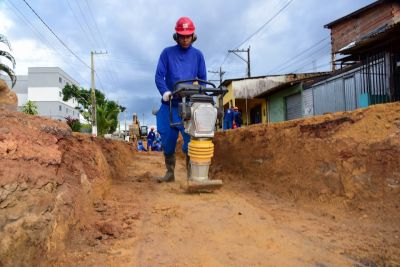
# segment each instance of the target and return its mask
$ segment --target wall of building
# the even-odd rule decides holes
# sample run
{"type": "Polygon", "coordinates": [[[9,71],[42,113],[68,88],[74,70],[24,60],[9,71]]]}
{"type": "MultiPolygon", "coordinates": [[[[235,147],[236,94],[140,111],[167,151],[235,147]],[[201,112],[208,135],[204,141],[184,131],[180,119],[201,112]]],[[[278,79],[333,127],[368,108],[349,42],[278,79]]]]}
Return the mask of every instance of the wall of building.
{"type": "Polygon", "coordinates": [[[61,69],[57,67],[33,67],[28,69],[29,82],[28,87],[56,87],[63,88],[67,83],[72,84],[79,84],[61,69]]]}
{"type": "Polygon", "coordinates": [[[75,118],[79,118],[79,114],[74,108],[79,105],[76,100],[72,99],[68,101],[63,101],[62,90],[67,83],[79,86],[79,84],[61,69],[57,67],[32,67],[28,69],[28,75],[17,76],[17,82],[13,89],[17,93],[19,110],[29,100],[33,101],[38,106],[38,115],[48,117],[55,119],[65,120],[65,117],[70,116],[75,118]]]}
{"type": "Polygon", "coordinates": [[[342,48],[354,41],[358,41],[364,36],[370,33],[374,30],[386,24],[391,24],[399,20],[400,16],[400,4],[393,0],[393,3],[387,2],[383,3],[360,14],[356,17],[347,19],[342,22],[338,22],[338,24],[332,26],[331,30],[332,46],[332,50],[335,54],[342,48]]]}
{"type": "Polygon", "coordinates": [[[264,102],[263,100],[262,107],[262,123],[267,123],[268,121],[268,115],[267,111],[268,107],[266,99],[264,102]]]}
{"type": "Polygon", "coordinates": [[[15,93],[20,94],[27,94],[28,82],[28,76],[26,75],[17,75],[17,81],[15,85],[12,89],[15,93]]]}
{"type": "Polygon", "coordinates": [[[69,116],[74,118],[79,119],[79,112],[76,110],[65,104],[60,102],[48,101],[35,101],[35,103],[38,107],[38,113],[42,116],[58,120],[65,120],[65,118],[69,116]]]}
{"type": "Polygon", "coordinates": [[[230,107],[230,102],[232,102],[234,106],[233,91],[233,86],[232,81],[231,83],[227,85],[228,92],[224,95],[223,100],[224,109],[232,107],[231,105],[230,107]]]}
{"type": "Polygon", "coordinates": [[[298,85],[295,85],[280,91],[272,95],[267,99],[269,99],[268,104],[269,102],[268,109],[269,116],[268,116],[270,120],[269,122],[276,122],[285,121],[286,119],[286,106],[285,97],[301,92],[301,88],[302,88],[300,84],[296,84],[298,85]]]}

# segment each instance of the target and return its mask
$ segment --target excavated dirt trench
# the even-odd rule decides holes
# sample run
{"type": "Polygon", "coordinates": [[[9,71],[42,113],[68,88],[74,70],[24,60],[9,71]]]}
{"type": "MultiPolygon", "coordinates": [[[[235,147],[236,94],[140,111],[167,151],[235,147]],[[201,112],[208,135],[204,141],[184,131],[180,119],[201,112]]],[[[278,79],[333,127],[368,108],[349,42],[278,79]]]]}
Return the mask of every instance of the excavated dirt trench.
{"type": "Polygon", "coordinates": [[[167,184],[156,184],[153,178],[164,173],[162,154],[156,153],[138,153],[125,143],[92,138],[84,135],[72,134],[66,125],[46,119],[0,110],[0,266],[299,266],[400,266],[400,103],[375,106],[367,109],[269,125],[258,125],[217,134],[214,141],[216,148],[210,175],[224,181],[223,189],[212,194],[184,194],[178,184],[186,176],[182,156],[178,158],[176,173],[178,182],[167,184]]]}

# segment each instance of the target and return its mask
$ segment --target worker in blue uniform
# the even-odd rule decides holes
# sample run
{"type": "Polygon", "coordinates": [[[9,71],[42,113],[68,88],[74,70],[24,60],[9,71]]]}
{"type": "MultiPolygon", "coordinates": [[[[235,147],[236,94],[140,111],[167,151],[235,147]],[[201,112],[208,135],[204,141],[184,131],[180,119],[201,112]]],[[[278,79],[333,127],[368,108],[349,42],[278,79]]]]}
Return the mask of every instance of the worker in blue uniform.
{"type": "Polygon", "coordinates": [[[153,144],[155,140],[155,136],[156,138],[154,131],[154,127],[151,127],[151,129],[147,136],[147,150],[153,150],[152,147],[153,149],[153,144]]]}
{"type": "Polygon", "coordinates": [[[230,108],[229,108],[225,111],[224,116],[224,122],[223,129],[225,130],[232,129],[234,117],[234,113],[232,109],[230,108]]]}
{"type": "MultiPolygon", "coordinates": [[[[176,161],[175,154],[176,143],[180,132],[183,138],[183,143],[182,150],[186,155],[186,159],[187,167],[189,162],[188,151],[188,144],[190,141],[190,137],[184,130],[184,126],[170,127],[170,109],[169,102],[174,89],[173,87],[176,82],[183,80],[197,79],[206,80],[207,76],[206,67],[204,57],[201,51],[191,45],[197,38],[195,32],[195,26],[191,19],[187,17],[180,17],[176,23],[175,30],[173,37],[177,44],[173,46],[165,48],[162,52],[159,59],[155,76],[155,83],[162,97],[161,106],[157,114],[157,130],[160,134],[162,139],[162,143],[167,171],[164,177],[158,178],[158,182],[170,182],[175,180],[174,170],[176,161]]],[[[180,122],[178,114],[178,104],[182,100],[176,97],[172,97],[172,119],[174,123],[180,122]]]]}
{"type": "Polygon", "coordinates": [[[147,152],[148,151],[144,146],[142,140],[139,140],[138,142],[137,149],[138,151],[142,151],[147,152]]]}
{"type": "Polygon", "coordinates": [[[236,125],[237,128],[240,128],[242,125],[242,114],[240,110],[235,105],[233,113],[234,114],[233,118],[234,116],[234,121],[236,125]]]}

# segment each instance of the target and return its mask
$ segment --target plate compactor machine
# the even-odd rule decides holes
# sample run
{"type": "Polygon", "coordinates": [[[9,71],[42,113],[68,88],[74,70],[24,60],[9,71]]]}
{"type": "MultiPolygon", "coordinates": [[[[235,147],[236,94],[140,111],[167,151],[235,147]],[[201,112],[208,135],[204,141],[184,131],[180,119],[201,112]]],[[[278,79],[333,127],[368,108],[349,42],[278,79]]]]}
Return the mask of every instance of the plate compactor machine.
{"type": "Polygon", "coordinates": [[[210,166],[214,151],[214,145],[212,142],[214,135],[216,122],[217,118],[221,119],[223,115],[222,105],[217,109],[214,98],[225,95],[227,91],[226,87],[221,86],[217,88],[214,84],[203,80],[196,79],[192,80],[179,81],[175,84],[170,101],[170,126],[175,127],[183,125],[185,132],[191,136],[191,140],[188,145],[188,155],[190,159],[187,168],[187,180],[181,183],[181,187],[189,193],[204,192],[211,192],[222,187],[222,180],[210,180],[208,175],[210,166]],[[172,116],[172,98],[177,97],[183,99],[178,108],[178,115],[182,121],[173,123],[172,116]],[[208,84],[213,87],[207,87],[208,84]]]}

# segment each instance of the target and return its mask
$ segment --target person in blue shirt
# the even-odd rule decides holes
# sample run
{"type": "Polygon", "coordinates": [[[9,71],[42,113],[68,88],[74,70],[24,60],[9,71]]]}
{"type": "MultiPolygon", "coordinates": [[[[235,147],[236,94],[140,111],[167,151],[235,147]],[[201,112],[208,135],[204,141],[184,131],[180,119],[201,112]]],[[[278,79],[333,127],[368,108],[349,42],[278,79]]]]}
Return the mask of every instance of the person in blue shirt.
{"type": "Polygon", "coordinates": [[[232,129],[234,117],[234,113],[232,109],[230,108],[226,110],[224,114],[224,125],[223,129],[225,130],[232,129]]]}
{"type": "MultiPolygon", "coordinates": [[[[183,143],[182,150],[186,155],[186,159],[187,167],[189,162],[188,151],[188,144],[190,141],[190,136],[184,132],[183,126],[174,127],[170,127],[170,117],[169,119],[170,110],[169,101],[172,96],[173,89],[174,84],[179,81],[184,80],[196,79],[207,80],[207,75],[204,57],[201,51],[192,46],[193,42],[197,39],[195,32],[195,26],[191,19],[187,17],[180,17],[176,23],[175,30],[173,37],[177,44],[173,46],[165,48],[160,55],[155,76],[155,83],[162,97],[161,106],[156,115],[157,123],[157,129],[160,134],[162,139],[162,143],[167,171],[165,176],[157,179],[158,182],[170,182],[175,180],[174,170],[176,161],[175,154],[176,145],[179,133],[180,132],[183,138],[183,143]]],[[[172,97],[172,108],[173,122],[180,122],[178,114],[178,104],[182,100],[176,97],[172,97]]]]}
{"type": "Polygon", "coordinates": [[[147,136],[147,150],[149,150],[149,147],[152,151],[153,144],[155,140],[155,137],[154,128],[153,126],[147,136]]]}
{"type": "Polygon", "coordinates": [[[137,147],[138,151],[143,151],[147,152],[148,151],[144,146],[142,140],[139,140],[138,142],[138,146],[137,147]]]}
{"type": "Polygon", "coordinates": [[[234,109],[233,113],[234,115],[234,121],[236,125],[237,128],[240,128],[242,125],[242,114],[238,108],[238,107],[235,106],[234,109]]]}

